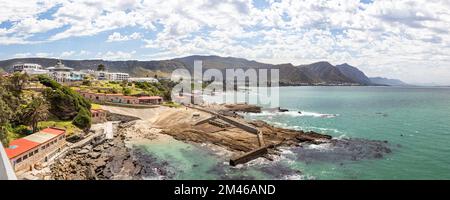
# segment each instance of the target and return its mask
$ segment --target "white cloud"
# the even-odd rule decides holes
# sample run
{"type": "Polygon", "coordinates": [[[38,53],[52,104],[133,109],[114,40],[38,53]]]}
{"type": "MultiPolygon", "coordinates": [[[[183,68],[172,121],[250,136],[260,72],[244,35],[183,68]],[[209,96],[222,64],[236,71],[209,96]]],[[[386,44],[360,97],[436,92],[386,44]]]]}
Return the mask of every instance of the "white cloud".
{"type": "Polygon", "coordinates": [[[91,54],[91,52],[85,50],[81,50],[78,55],[78,56],[83,57],[81,56],[86,56],[91,54]]]}
{"type": "Polygon", "coordinates": [[[14,54],[14,58],[23,58],[30,57],[34,54],[30,53],[16,53],[18,54],[14,54]]]}
{"type": "Polygon", "coordinates": [[[42,58],[52,57],[53,53],[44,52],[40,52],[36,53],[24,52],[26,53],[18,53],[14,54],[14,57],[17,58],[33,57],[37,57],[42,58]]]}
{"type": "Polygon", "coordinates": [[[97,54],[97,58],[107,60],[128,60],[133,58],[136,53],[136,51],[129,52],[117,51],[109,51],[105,53],[100,52],[97,54]]]}
{"type": "Polygon", "coordinates": [[[66,52],[62,52],[60,56],[60,57],[64,58],[72,56],[77,52],[74,51],[64,51],[66,52]]]}
{"type": "Polygon", "coordinates": [[[53,53],[41,52],[37,53],[34,55],[37,57],[43,58],[50,57],[54,54],[53,53]]]}
{"type": "Polygon", "coordinates": [[[108,38],[107,42],[117,42],[133,40],[137,40],[142,38],[143,37],[141,33],[135,32],[130,35],[122,35],[118,32],[114,32],[114,33],[108,36],[108,38]]]}
{"type": "MultiPolygon", "coordinates": [[[[236,56],[273,63],[282,63],[291,62],[298,64],[327,60],[335,64],[347,62],[357,66],[372,76],[393,74],[407,81],[413,81],[419,78],[414,74],[419,72],[430,79],[436,76],[441,80],[450,79],[450,70],[445,70],[450,64],[450,33],[450,4],[443,0],[428,1],[422,0],[398,0],[394,1],[380,0],[370,4],[361,3],[360,0],[333,0],[300,1],[288,0],[276,1],[270,0],[267,9],[257,9],[250,0],[230,0],[226,1],[206,0],[201,1],[173,0],[114,0],[110,1],[92,0],[69,1],[65,0],[44,0],[40,2],[10,1],[0,0],[0,22],[10,21],[13,26],[0,28],[0,45],[8,45],[33,43],[32,36],[52,30],[59,30],[52,33],[46,40],[52,41],[81,36],[91,36],[107,31],[115,31],[105,41],[110,42],[144,40],[144,47],[157,52],[153,56],[173,57],[195,54],[214,54],[226,56],[236,56]],[[38,16],[57,5],[57,9],[49,19],[40,19],[38,16]],[[116,31],[131,27],[144,30],[127,35],[116,31]],[[143,32],[153,32],[144,36],[143,32]]],[[[134,58],[136,53],[113,50],[100,54],[101,58],[126,59],[134,58]]]]}

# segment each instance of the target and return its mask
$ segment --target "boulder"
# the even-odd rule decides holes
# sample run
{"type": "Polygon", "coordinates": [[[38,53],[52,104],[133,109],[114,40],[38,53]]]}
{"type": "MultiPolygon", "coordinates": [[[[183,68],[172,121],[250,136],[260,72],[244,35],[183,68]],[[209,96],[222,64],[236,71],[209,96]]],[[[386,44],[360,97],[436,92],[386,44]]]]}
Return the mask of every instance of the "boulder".
{"type": "Polygon", "coordinates": [[[79,151],[78,150],[77,154],[84,154],[89,153],[89,150],[85,149],[83,149],[79,151]]]}
{"type": "Polygon", "coordinates": [[[100,152],[104,150],[103,146],[100,145],[96,147],[92,150],[95,152],[100,152]]]}
{"type": "Polygon", "coordinates": [[[92,152],[88,154],[89,157],[93,159],[95,159],[99,158],[101,154],[96,152],[92,152]]]}

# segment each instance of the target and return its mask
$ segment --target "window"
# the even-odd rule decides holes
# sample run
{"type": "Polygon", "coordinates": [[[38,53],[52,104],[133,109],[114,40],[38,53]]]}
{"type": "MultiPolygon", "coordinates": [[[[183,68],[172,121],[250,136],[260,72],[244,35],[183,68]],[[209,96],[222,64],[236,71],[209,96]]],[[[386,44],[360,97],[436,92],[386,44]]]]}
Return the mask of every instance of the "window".
{"type": "Polygon", "coordinates": [[[35,153],[31,152],[27,155],[30,157],[34,155],[34,154],[35,153]]]}
{"type": "Polygon", "coordinates": [[[39,151],[39,149],[36,149],[34,152],[34,154],[37,154],[39,151]]]}
{"type": "Polygon", "coordinates": [[[22,158],[19,158],[14,162],[19,163],[22,161],[22,158]]]}
{"type": "Polygon", "coordinates": [[[43,150],[47,147],[44,146],[43,145],[41,149],[43,150]]]}
{"type": "Polygon", "coordinates": [[[23,158],[23,160],[26,160],[28,157],[28,155],[24,155],[23,158]]]}

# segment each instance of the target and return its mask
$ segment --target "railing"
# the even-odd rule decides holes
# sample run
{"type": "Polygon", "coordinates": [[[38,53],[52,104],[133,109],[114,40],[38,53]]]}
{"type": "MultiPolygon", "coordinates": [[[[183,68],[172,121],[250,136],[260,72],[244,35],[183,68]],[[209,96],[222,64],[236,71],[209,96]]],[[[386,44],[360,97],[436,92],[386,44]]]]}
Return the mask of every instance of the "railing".
{"type": "Polygon", "coordinates": [[[0,180],[17,180],[17,178],[5,151],[4,150],[3,146],[0,142],[0,180]]]}

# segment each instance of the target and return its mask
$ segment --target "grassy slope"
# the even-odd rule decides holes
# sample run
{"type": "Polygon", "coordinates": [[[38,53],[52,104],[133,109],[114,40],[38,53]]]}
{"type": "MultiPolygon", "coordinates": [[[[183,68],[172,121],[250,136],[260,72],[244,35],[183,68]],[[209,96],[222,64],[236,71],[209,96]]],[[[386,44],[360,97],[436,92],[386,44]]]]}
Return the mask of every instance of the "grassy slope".
{"type": "MultiPolygon", "coordinates": [[[[94,81],[91,86],[87,86],[83,85],[78,87],[72,87],[72,89],[76,90],[80,89],[86,91],[84,90],[89,90],[90,92],[97,93],[103,93],[110,94],[111,90],[115,90],[118,94],[123,92],[123,87],[122,87],[120,82],[101,81],[94,81]]],[[[136,88],[134,84],[131,86],[127,86],[127,88],[131,89],[131,91],[130,95],[136,95],[141,94],[146,92],[140,88],[136,88]]]]}
{"type": "Polygon", "coordinates": [[[67,121],[63,121],[56,118],[57,117],[53,117],[45,121],[39,122],[38,124],[38,128],[42,130],[43,129],[49,127],[54,127],[64,129],[66,129],[66,135],[69,136],[70,136],[77,132],[81,132],[83,131],[73,125],[71,120],[67,121]]]}

